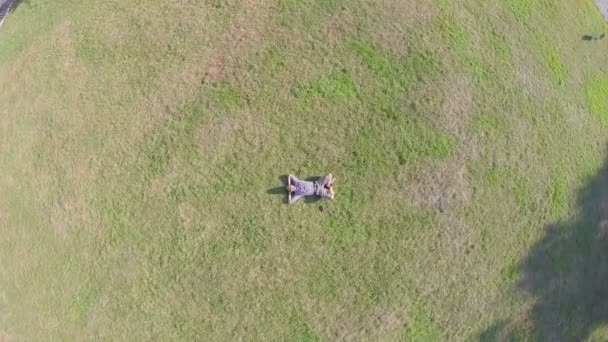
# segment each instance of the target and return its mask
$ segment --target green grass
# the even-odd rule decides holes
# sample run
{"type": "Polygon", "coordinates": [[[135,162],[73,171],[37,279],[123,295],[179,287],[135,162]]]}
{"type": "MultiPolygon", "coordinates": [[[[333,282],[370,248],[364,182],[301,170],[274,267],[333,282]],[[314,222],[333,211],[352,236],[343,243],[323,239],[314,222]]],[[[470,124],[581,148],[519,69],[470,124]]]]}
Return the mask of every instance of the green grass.
{"type": "Polygon", "coordinates": [[[357,94],[356,90],[356,86],[352,77],[345,69],[343,71],[334,73],[323,79],[314,81],[305,87],[303,91],[305,97],[320,98],[324,100],[346,100],[354,98],[357,94]]]}
{"type": "Polygon", "coordinates": [[[509,285],[515,281],[517,277],[518,273],[517,263],[516,262],[512,262],[508,264],[501,270],[501,275],[502,281],[504,284],[509,285]]]}
{"type": "Polygon", "coordinates": [[[568,186],[566,179],[560,172],[558,175],[553,178],[554,182],[551,191],[550,199],[551,201],[551,210],[553,214],[558,217],[565,216],[565,213],[568,207],[568,196],[567,192],[568,186]]]}
{"type": "Polygon", "coordinates": [[[589,272],[603,260],[598,240],[602,179],[608,118],[608,78],[604,65],[607,49],[599,42],[581,41],[580,35],[604,31],[607,26],[590,1],[565,0],[558,6],[543,0],[307,1],[80,2],[41,0],[21,3],[0,31],[0,321],[0,339],[35,340],[350,340],[465,341],[481,339],[562,340],[604,339],[606,322],[587,306],[603,273],[589,272]],[[329,172],[337,176],[336,201],[302,201],[293,206],[284,205],[284,176],[292,172],[306,179],[329,172]]]}
{"type": "Polygon", "coordinates": [[[448,41],[450,47],[457,51],[461,51],[466,49],[470,42],[468,34],[456,21],[456,19],[450,16],[447,16],[440,21],[438,31],[443,33],[445,37],[444,39],[448,41]]]}
{"type": "Polygon", "coordinates": [[[604,127],[608,125],[608,77],[603,74],[602,75],[598,75],[587,81],[585,88],[586,96],[590,114],[596,119],[601,126],[604,127]]]}
{"type": "Polygon", "coordinates": [[[411,316],[411,321],[406,329],[405,334],[402,338],[412,341],[427,341],[438,340],[442,338],[440,333],[433,324],[432,319],[426,310],[421,306],[416,307],[414,312],[411,316]]]}
{"type": "Polygon", "coordinates": [[[533,13],[534,7],[540,2],[537,0],[516,0],[511,2],[506,6],[509,10],[514,16],[520,20],[524,20],[528,18],[531,13],[533,13]]]}

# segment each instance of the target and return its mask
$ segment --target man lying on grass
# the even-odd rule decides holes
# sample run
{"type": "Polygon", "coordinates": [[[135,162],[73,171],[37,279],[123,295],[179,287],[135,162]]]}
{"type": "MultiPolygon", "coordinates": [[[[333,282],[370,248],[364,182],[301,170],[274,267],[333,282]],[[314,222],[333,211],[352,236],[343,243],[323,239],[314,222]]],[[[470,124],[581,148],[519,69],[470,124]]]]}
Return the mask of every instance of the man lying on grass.
{"type": "Polygon", "coordinates": [[[334,199],[335,194],[333,188],[335,180],[331,174],[324,176],[313,182],[300,180],[296,177],[292,175],[288,175],[288,182],[287,187],[289,204],[292,204],[296,202],[304,196],[309,196],[316,195],[325,198],[334,199]]]}

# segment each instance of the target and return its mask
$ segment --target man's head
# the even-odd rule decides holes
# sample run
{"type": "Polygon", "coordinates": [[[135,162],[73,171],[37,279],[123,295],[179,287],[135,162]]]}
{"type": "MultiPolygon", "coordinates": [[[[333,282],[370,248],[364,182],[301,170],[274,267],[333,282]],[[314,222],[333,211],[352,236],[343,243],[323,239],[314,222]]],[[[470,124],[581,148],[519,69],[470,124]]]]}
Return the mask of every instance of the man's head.
{"type": "Polygon", "coordinates": [[[286,188],[288,192],[292,193],[296,191],[296,187],[294,185],[290,184],[286,186],[288,187],[286,188]]]}

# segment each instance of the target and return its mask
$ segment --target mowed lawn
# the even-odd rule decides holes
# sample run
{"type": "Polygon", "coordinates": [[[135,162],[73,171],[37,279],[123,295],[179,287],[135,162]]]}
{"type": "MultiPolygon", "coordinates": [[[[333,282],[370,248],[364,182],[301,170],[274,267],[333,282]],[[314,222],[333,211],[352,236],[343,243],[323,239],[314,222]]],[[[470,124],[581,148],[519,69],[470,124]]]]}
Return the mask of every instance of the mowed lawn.
{"type": "Polygon", "coordinates": [[[272,340],[276,341],[381,340],[409,341],[530,340],[564,341],[608,339],[608,222],[608,168],[605,164],[608,130],[608,40],[582,40],[583,35],[598,35],[608,28],[591,0],[186,0],[110,1],[24,0],[6,20],[0,34],[0,340],[272,340]],[[337,178],[335,201],[303,201],[288,207],[281,189],[289,172],[307,178],[330,172],[337,178]]]}

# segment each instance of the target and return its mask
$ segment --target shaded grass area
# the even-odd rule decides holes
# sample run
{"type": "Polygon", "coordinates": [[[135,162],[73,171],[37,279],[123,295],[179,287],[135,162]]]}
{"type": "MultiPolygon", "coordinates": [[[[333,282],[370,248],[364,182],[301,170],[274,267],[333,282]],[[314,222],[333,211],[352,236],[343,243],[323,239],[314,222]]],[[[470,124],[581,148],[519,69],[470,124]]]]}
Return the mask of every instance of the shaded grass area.
{"type": "Polygon", "coordinates": [[[602,310],[589,312],[582,290],[599,284],[589,261],[602,259],[593,244],[594,218],[579,235],[578,216],[597,215],[587,209],[596,199],[577,198],[578,188],[596,189],[595,177],[605,151],[605,47],[580,40],[581,33],[606,28],[591,4],[566,1],[560,8],[545,1],[283,1],[270,2],[208,1],[199,2],[69,3],[40,1],[20,6],[0,33],[0,230],[0,330],[17,339],[266,339],[299,340],[369,339],[421,341],[511,337],[550,339],[601,337],[602,310]],[[338,200],[285,206],[282,193],[267,190],[282,187],[281,176],[292,172],[304,178],[328,172],[338,176],[338,200]],[[573,282],[577,274],[582,280],[566,294],[548,284],[564,279],[573,282]]]}
{"type": "MultiPolygon", "coordinates": [[[[528,256],[521,261],[517,287],[539,298],[532,307],[529,315],[531,329],[528,336],[535,339],[566,340],[605,340],[605,329],[596,329],[606,325],[606,307],[602,303],[606,273],[605,237],[606,229],[606,166],[604,165],[596,174],[585,181],[585,185],[577,192],[577,213],[572,219],[549,224],[542,239],[535,243],[528,256]]],[[[520,330],[514,329],[504,322],[500,322],[482,334],[482,340],[514,340],[524,338],[527,334],[520,330]]]]}

